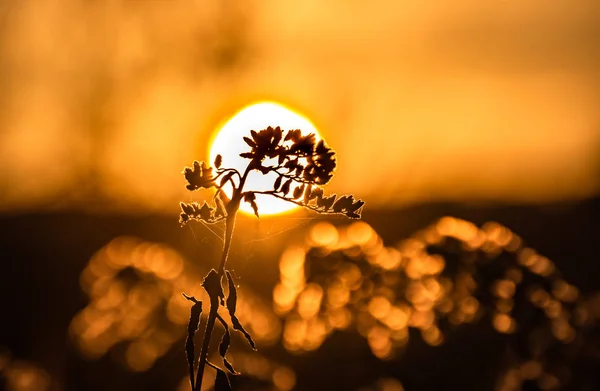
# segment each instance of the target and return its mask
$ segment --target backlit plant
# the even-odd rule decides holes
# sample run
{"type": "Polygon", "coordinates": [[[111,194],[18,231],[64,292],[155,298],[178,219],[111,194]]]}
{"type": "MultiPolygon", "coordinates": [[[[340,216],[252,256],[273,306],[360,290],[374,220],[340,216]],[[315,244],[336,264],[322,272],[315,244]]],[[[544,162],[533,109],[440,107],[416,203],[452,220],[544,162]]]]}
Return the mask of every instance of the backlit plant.
{"type": "Polygon", "coordinates": [[[322,140],[317,141],[314,134],[303,135],[300,130],[290,130],[285,133],[280,127],[269,127],[260,131],[251,130],[250,136],[243,138],[250,150],[239,155],[249,160],[243,173],[234,168],[222,167],[222,157],[218,154],[212,168],[203,162],[194,161],[192,167],[185,167],[183,174],[187,182],[186,188],[191,191],[202,189],[215,189],[214,204],[181,203],[180,221],[182,225],[194,220],[209,224],[225,221],[225,235],[222,256],[217,270],[213,269],[206,275],[202,284],[209,297],[209,312],[197,366],[194,342],[194,336],[200,324],[203,303],[192,296],[183,295],[192,303],[186,345],[190,381],[193,391],[200,391],[205,365],[212,366],[217,372],[214,388],[218,391],[231,389],[228,378],[224,370],[207,360],[212,333],[216,320],[220,322],[225,330],[219,346],[219,353],[227,370],[232,374],[238,374],[225,357],[230,344],[229,324],[217,310],[223,306],[228,312],[232,328],[242,333],[254,349],[255,343],[236,317],[237,292],[235,284],[226,266],[237,213],[242,202],[247,202],[259,218],[259,209],[255,199],[257,194],[269,195],[319,213],[328,214],[341,214],[353,219],[359,219],[364,202],[349,195],[340,196],[324,194],[323,186],[330,181],[336,168],[336,153],[322,140]],[[247,176],[255,170],[263,174],[276,173],[272,190],[248,189],[247,176]],[[222,276],[227,278],[228,294],[226,299],[222,285],[222,276]],[[229,185],[233,188],[230,199],[224,192],[224,187],[229,185]]]}

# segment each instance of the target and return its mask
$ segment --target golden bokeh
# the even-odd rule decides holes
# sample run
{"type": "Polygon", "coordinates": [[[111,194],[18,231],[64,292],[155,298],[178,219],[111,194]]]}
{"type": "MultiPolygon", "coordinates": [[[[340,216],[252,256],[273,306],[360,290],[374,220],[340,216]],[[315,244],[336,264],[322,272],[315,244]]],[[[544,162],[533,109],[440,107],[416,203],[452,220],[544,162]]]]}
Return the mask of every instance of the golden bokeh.
{"type": "Polygon", "coordinates": [[[364,221],[338,226],[321,221],[308,230],[303,246],[292,246],[284,252],[279,261],[280,281],[273,291],[275,309],[284,319],[283,345],[292,353],[316,350],[333,330],[353,328],[365,338],[374,356],[382,360],[389,360],[401,353],[411,337],[409,329],[417,330],[423,341],[431,346],[440,346],[456,328],[466,323],[486,323],[494,330],[503,335],[519,334],[519,338],[528,338],[530,351],[524,354],[518,367],[507,370],[498,381],[499,390],[518,390],[523,381],[535,381],[542,390],[556,390],[568,380],[557,370],[565,366],[553,364],[550,350],[563,346],[577,349],[576,339],[585,331],[585,325],[600,321],[600,296],[584,300],[576,287],[566,282],[552,261],[531,248],[524,246],[522,239],[508,228],[496,222],[485,223],[481,228],[470,222],[452,217],[445,217],[392,246],[386,246],[380,236],[364,221]],[[536,320],[523,320],[523,306],[527,306],[525,312],[536,320]],[[528,322],[526,331],[520,328],[520,321],[528,322]],[[527,354],[540,358],[533,361],[527,354]]]}
{"type": "MultiPolygon", "coordinates": [[[[71,337],[82,354],[89,359],[100,358],[117,345],[124,346],[124,352],[120,360],[131,371],[142,372],[151,368],[157,359],[163,356],[177,343],[181,343],[185,335],[185,327],[190,317],[190,304],[180,293],[185,292],[200,299],[207,299],[206,293],[197,282],[202,280],[200,271],[174,250],[165,244],[150,242],[131,237],[117,237],[95,253],[80,276],[81,288],[89,295],[90,303],[72,319],[69,329],[71,337]]],[[[281,332],[278,319],[265,302],[247,288],[238,291],[239,297],[236,314],[252,334],[254,339],[262,345],[267,346],[277,341],[281,332]]],[[[116,349],[115,356],[119,356],[121,349],[116,349]]]]}

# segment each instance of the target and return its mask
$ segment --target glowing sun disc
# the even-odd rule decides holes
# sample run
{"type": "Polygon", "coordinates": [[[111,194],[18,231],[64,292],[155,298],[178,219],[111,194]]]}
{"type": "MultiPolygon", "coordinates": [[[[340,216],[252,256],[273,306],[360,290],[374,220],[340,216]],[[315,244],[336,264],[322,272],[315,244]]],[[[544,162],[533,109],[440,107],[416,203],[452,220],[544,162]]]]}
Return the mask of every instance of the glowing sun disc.
{"type": "MultiPolygon", "coordinates": [[[[239,154],[250,151],[250,147],[242,140],[244,136],[250,136],[250,130],[259,131],[270,126],[275,127],[279,126],[285,132],[292,129],[301,129],[303,134],[314,133],[317,139],[322,139],[316,128],[306,117],[280,104],[273,102],[260,102],[246,107],[238,112],[217,131],[210,149],[210,162],[213,162],[219,153],[222,157],[222,168],[235,168],[242,174],[250,160],[240,157],[239,154]]],[[[287,212],[297,208],[295,204],[281,200],[271,196],[258,194],[256,200],[260,216],[271,215],[287,212]]],[[[248,177],[244,190],[255,190],[259,191],[272,190],[277,174],[272,172],[266,175],[253,170],[248,177]]],[[[240,210],[253,215],[252,209],[248,203],[242,202],[240,210]]],[[[232,187],[223,187],[227,195],[231,197],[232,187]]]]}

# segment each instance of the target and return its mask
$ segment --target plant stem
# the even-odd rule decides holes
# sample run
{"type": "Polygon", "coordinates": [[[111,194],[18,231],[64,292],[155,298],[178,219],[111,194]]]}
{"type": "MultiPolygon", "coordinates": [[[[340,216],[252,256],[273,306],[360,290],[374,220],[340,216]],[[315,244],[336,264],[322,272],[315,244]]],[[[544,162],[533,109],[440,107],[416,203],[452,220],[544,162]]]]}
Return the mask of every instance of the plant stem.
{"type": "MultiPolygon", "coordinates": [[[[234,193],[231,200],[227,206],[227,212],[225,238],[221,260],[217,273],[220,282],[225,272],[225,268],[231,244],[238,209],[241,201],[243,188],[249,173],[252,169],[252,165],[249,165],[241,178],[239,186],[234,189],[234,193]]],[[[219,303],[219,299],[211,297],[209,314],[203,339],[202,347],[197,371],[196,382],[194,391],[201,391],[204,369],[206,365],[208,352],[212,333],[218,313],[219,303]]]]}
{"type": "MultiPolygon", "coordinates": [[[[218,313],[219,303],[217,298],[211,298],[209,314],[203,339],[202,347],[197,371],[196,382],[194,391],[200,391],[201,389],[204,369],[206,365],[208,352],[212,333],[218,313]]],[[[236,213],[227,216],[226,224],[225,240],[220,265],[218,271],[219,282],[224,274],[225,267],[231,243],[236,217],[236,213]]]]}

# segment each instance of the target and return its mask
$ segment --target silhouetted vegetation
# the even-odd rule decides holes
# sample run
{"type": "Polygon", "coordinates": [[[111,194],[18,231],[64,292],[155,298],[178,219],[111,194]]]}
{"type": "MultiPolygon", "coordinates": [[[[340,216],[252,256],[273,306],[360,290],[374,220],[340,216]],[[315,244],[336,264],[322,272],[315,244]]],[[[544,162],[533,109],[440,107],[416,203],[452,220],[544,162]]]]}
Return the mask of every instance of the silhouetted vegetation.
{"type": "Polygon", "coordinates": [[[225,330],[219,348],[219,353],[227,370],[234,375],[238,374],[225,356],[230,344],[229,325],[218,312],[219,306],[227,309],[233,329],[242,333],[250,345],[255,348],[253,339],[240,323],[236,315],[237,296],[235,283],[226,268],[226,264],[235,225],[236,215],[242,202],[248,202],[258,218],[259,208],[256,202],[256,194],[269,195],[319,213],[332,214],[342,214],[353,219],[359,218],[364,202],[349,195],[338,197],[334,195],[325,196],[322,187],[330,181],[334,174],[336,163],[335,151],[326,145],[323,140],[317,141],[314,134],[303,135],[300,130],[289,130],[285,135],[280,127],[269,127],[260,131],[250,130],[251,137],[243,137],[250,150],[239,155],[250,161],[243,173],[233,168],[222,167],[222,158],[219,154],[214,161],[214,169],[203,162],[194,161],[192,167],[185,167],[183,174],[187,182],[186,188],[191,191],[202,189],[215,189],[214,204],[181,203],[180,221],[182,225],[194,220],[210,224],[225,221],[225,238],[221,260],[217,270],[213,269],[206,275],[202,284],[209,297],[209,312],[196,372],[196,355],[193,336],[200,326],[202,302],[191,296],[184,295],[192,304],[186,342],[190,381],[193,391],[201,390],[204,369],[207,364],[216,370],[215,390],[220,391],[232,389],[224,370],[207,360],[213,329],[217,318],[225,330]],[[272,190],[266,191],[246,188],[249,173],[255,170],[265,174],[273,172],[277,174],[272,190]],[[228,295],[226,300],[222,285],[223,274],[228,278],[228,295]],[[230,199],[225,193],[223,187],[231,184],[233,190],[230,199]]]}

